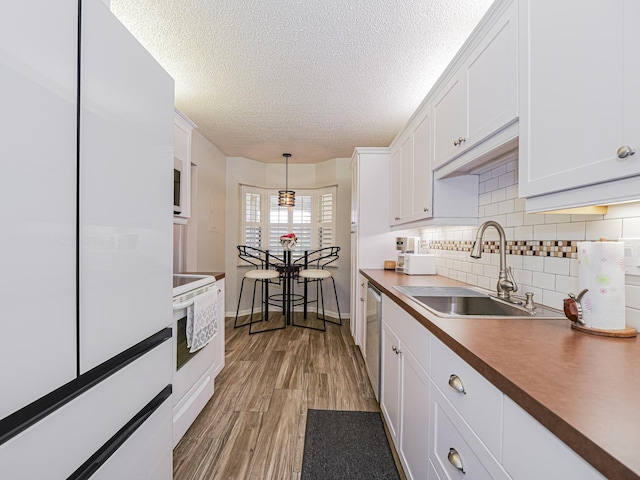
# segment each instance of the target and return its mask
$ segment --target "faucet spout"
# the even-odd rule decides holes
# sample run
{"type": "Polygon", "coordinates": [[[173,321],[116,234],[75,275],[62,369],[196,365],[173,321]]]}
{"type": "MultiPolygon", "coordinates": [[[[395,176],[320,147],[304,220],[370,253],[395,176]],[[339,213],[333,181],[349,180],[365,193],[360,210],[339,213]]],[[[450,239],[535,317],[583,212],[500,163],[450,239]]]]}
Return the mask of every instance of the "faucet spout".
{"type": "Polygon", "coordinates": [[[490,220],[480,225],[477,232],[475,241],[472,248],[470,256],[473,258],[481,258],[482,254],[483,239],[485,231],[489,227],[494,227],[497,231],[499,235],[499,242],[500,266],[499,277],[497,285],[497,294],[499,298],[510,301],[510,293],[517,291],[518,287],[512,273],[511,269],[506,267],[506,236],[503,228],[499,223],[490,220]]]}

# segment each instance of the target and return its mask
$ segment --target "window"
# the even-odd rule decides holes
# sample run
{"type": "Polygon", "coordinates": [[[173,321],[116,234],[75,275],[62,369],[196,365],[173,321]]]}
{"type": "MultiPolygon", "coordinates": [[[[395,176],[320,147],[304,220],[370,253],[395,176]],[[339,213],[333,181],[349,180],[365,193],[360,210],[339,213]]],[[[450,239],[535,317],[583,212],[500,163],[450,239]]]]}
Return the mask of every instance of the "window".
{"type": "Polygon", "coordinates": [[[336,186],[313,190],[296,190],[296,197],[295,208],[278,207],[278,190],[261,189],[256,187],[242,186],[242,214],[243,222],[241,243],[258,248],[265,249],[277,254],[282,252],[280,236],[292,232],[296,234],[298,241],[298,247],[294,252],[294,256],[300,256],[305,251],[335,245],[335,232],[336,186]]]}

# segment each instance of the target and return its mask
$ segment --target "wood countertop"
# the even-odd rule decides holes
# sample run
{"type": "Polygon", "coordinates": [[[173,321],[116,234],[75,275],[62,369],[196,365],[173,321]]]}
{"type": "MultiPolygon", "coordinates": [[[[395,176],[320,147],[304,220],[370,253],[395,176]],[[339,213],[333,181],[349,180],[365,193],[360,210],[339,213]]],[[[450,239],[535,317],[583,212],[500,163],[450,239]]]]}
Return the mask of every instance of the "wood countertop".
{"type": "Polygon", "coordinates": [[[395,289],[394,285],[461,286],[466,284],[440,276],[409,276],[391,271],[367,269],[360,272],[379,287],[383,292],[480,373],[609,479],[640,479],[640,338],[611,338],[594,336],[570,329],[570,320],[447,318],[437,317],[395,289]]]}
{"type": "Polygon", "coordinates": [[[220,280],[226,277],[224,272],[182,272],[183,274],[192,275],[205,275],[214,276],[216,280],[220,280]]]}

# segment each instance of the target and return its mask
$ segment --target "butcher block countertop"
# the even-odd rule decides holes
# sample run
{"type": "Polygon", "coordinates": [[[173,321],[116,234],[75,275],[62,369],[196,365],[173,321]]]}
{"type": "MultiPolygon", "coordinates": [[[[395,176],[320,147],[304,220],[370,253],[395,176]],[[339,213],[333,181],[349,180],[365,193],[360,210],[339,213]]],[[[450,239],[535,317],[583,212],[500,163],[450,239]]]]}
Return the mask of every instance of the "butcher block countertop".
{"type": "Polygon", "coordinates": [[[439,276],[408,276],[391,271],[369,269],[360,271],[383,292],[486,378],[608,478],[640,479],[640,339],[600,337],[571,330],[569,320],[494,319],[440,318],[415,303],[407,296],[394,289],[394,285],[463,286],[461,282],[439,276]]]}

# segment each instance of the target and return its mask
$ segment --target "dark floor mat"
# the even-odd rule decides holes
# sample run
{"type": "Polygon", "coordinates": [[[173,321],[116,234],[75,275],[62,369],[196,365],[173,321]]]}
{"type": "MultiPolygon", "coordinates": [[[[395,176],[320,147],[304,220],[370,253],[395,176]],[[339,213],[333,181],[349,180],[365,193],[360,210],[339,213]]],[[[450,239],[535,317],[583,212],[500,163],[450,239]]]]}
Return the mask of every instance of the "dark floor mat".
{"type": "Polygon", "coordinates": [[[301,480],[370,480],[374,479],[387,480],[398,480],[399,476],[385,432],[380,413],[374,412],[315,410],[308,409],[301,480]]]}

